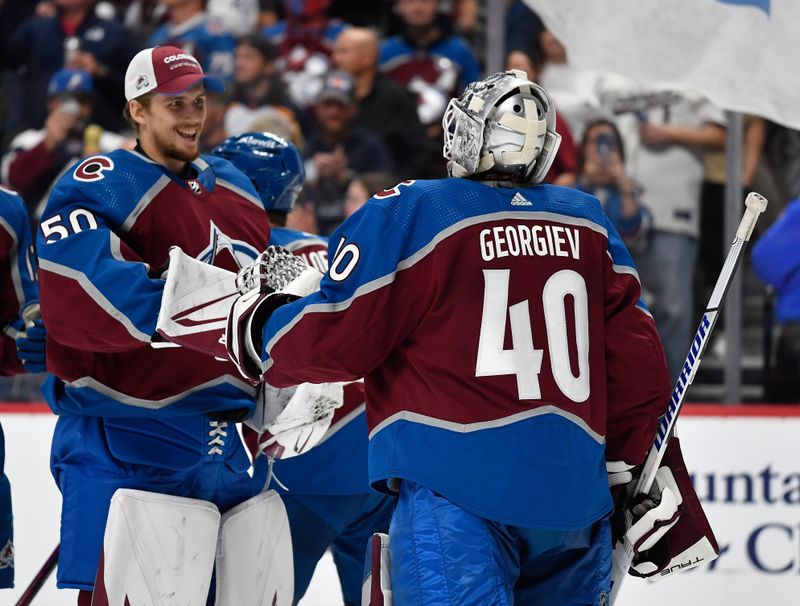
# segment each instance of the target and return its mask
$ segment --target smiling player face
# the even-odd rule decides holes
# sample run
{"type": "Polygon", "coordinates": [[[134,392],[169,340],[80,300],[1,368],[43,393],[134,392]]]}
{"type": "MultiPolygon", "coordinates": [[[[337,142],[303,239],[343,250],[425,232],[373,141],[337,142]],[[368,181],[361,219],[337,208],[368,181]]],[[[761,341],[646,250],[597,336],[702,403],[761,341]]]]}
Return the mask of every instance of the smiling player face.
{"type": "Polygon", "coordinates": [[[143,149],[151,158],[176,172],[180,172],[186,164],[197,158],[200,152],[199,141],[206,115],[205,93],[202,83],[199,83],[177,95],[154,95],[148,108],[143,109],[145,119],[139,128],[139,139],[143,149]]]}

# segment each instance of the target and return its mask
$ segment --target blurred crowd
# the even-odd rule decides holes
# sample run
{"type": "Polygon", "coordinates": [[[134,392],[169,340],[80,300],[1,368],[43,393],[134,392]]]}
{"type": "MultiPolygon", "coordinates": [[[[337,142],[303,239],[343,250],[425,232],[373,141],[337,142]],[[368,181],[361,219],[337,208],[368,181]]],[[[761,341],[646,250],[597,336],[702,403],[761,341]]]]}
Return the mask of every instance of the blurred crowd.
{"type": "MultiPolygon", "coordinates": [[[[229,136],[250,131],[269,131],[292,141],[304,155],[307,180],[298,203],[288,220],[289,227],[326,235],[376,193],[402,180],[445,177],[441,121],[449,99],[485,72],[486,13],[494,3],[484,0],[49,0],[37,2],[0,1],[0,64],[3,93],[0,97],[0,183],[19,192],[26,201],[34,229],[53,182],[80,157],[135,145],[135,136],[123,118],[125,68],[140,48],[163,44],[180,46],[200,60],[205,70],[227,81],[225,93],[209,93],[202,147],[206,152],[229,136]]],[[[555,101],[562,144],[546,182],[578,188],[598,197],[634,256],[648,302],[662,335],[672,373],[678,374],[694,327],[723,261],[725,114],[700,96],[661,89],[648,89],[614,74],[576,69],[568,61],[569,52],[521,0],[505,0],[505,67],[523,70],[549,92],[555,101]]],[[[800,195],[800,133],[751,115],[746,117],[742,155],[744,187],[764,193],[772,201],[765,227],[774,221],[787,203],[800,195]]],[[[793,335],[800,316],[798,298],[800,258],[779,277],[759,273],[777,290],[780,323],[793,335]]],[[[796,375],[800,353],[784,341],[777,347],[780,365],[796,375]]],[[[777,252],[767,248],[767,268],[774,254],[785,260],[797,247],[777,252]]]]}

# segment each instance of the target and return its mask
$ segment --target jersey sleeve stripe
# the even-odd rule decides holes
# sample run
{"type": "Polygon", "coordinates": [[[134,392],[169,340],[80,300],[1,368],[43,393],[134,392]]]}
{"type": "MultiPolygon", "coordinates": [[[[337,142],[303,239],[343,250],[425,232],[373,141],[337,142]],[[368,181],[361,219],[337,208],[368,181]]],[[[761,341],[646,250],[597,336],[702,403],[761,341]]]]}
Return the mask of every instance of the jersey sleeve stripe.
{"type": "Polygon", "coordinates": [[[120,227],[125,231],[129,231],[133,226],[138,218],[159,193],[162,190],[170,183],[170,178],[163,174],[150,188],[142,197],[120,227]]]}
{"type": "MultiPolygon", "coordinates": [[[[359,297],[368,294],[381,288],[393,282],[397,272],[395,271],[389,274],[363,285],[357,289],[353,295],[344,301],[333,303],[309,303],[286,324],[270,339],[265,347],[265,351],[269,352],[279,339],[284,335],[308,313],[327,313],[338,312],[346,309],[359,297]]],[[[265,373],[271,366],[272,360],[270,357],[266,362],[262,364],[262,369],[265,373]]],[[[307,298],[312,301],[318,297],[317,292],[307,298]]]]}
{"type": "Polygon", "coordinates": [[[653,319],[653,317],[651,313],[642,299],[639,299],[636,304],[635,307],[646,315],[652,319],[653,319]]]}
{"type": "Polygon", "coordinates": [[[613,271],[619,274],[625,274],[633,276],[636,280],[640,283],[639,275],[636,269],[628,265],[621,264],[615,263],[613,257],[610,252],[606,251],[608,255],[611,260],[612,266],[613,271]]]}
{"type": "Polygon", "coordinates": [[[378,433],[390,425],[401,420],[439,428],[460,433],[469,433],[511,425],[523,420],[548,414],[555,414],[573,423],[580,428],[595,441],[599,444],[605,444],[605,437],[591,429],[585,421],[576,415],[551,405],[546,405],[534,409],[497,419],[465,424],[452,422],[410,411],[401,411],[390,416],[377,425],[370,431],[369,438],[371,439],[378,433]]]}
{"type": "Polygon", "coordinates": [[[121,239],[113,232],[109,232],[110,235],[109,242],[110,251],[113,258],[119,261],[128,262],[128,263],[135,262],[141,263],[145,268],[148,273],[150,270],[150,264],[140,261],[131,261],[125,258],[121,250],[121,239]]]}
{"type": "MultiPolygon", "coordinates": [[[[427,244],[399,262],[394,270],[380,277],[357,287],[353,294],[340,302],[324,303],[316,303],[319,297],[317,293],[307,297],[307,303],[289,322],[279,329],[267,343],[265,349],[268,353],[280,338],[284,335],[308,313],[328,313],[337,312],[347,309],[355,299],[379,289],[393,282],[398,271],[402,271],[411,267],[422,260],[435,249],[437,245],[447,238],[465,228],[482,223],[510,219],[530,221],[545,221],[565,224],[588,228],[608,238],[607,230],[593,221],[586,219],[567,216],[554,213],[522,211],[510,212],[505,211],[469,217],[450,226],[436,234],[427,244]]],[[[262,366],[262,370],[265,372],[272,366],[270,358],[262,366]]]]}
{"type": "MultiPolygon", "coordinates": [[[[635,278],[635,279],[639,285],[641,292],[641,281],[638,272],[634,267],[627,265],[615,263],[611,252],[607,251],[611,264],[612,270],[616,273],[622,275],[629,275],[635,278]]],[[[640,297],[634,307],[652,319],[652,315],[642,298],[640,297]]]]}
{"type": "Polygon", "coordinates": [[[85,293],[96,303],[123,326],[131,336],[140,341],[147,343],[151,341],[151,336],[139,330],[127,316],[113,305],[100,291],[83,272],[52,261],[41,257],[39,261],[40,268],[50,272],[73,280],[78,283],[85,293]]]}
{"type": "Polygon", "coordinates": [[[78,389],[87,388],[118,402],[126,405],[153,410],[158,410],[166,407],[194,393],[209,389],[222,385],[231,385],[255,398],[255,389],[242,380],[230,375],[223,376],[162,399],[154,400],[136,398],[116,390],[91,377],[84,377],[65,383],[67,387],[78,389]]]}
{"type": "Polygon", "coordinates": [[[243,189],[226,180],[219,178],[216,179],[216,184],[232,191],[257,206],[258,208],[263,209],[264,207],[261,201],[243,189]]]}

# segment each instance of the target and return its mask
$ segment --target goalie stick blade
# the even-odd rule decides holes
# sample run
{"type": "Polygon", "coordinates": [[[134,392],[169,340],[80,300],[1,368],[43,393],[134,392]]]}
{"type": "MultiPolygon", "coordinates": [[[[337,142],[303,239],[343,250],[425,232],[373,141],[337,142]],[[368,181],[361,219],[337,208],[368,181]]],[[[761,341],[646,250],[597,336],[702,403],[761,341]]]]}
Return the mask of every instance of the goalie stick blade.
{"type": "Polygon", "coordinates": [[[212,355],[223,360],[228,360],[224,337],[228,313],[238,293],[235,284],[235,273],[209,265],[190,257],[177,247],[170,249],[170,263],[158,318],[156,331],[168,341],[193,350],[212,355]]]}

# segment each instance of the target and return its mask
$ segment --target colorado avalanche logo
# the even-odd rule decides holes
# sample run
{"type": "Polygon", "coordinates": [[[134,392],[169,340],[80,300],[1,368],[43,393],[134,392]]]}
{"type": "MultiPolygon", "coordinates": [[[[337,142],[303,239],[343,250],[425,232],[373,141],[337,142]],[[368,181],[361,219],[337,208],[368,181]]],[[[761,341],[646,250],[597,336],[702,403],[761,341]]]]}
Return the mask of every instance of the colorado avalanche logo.
{"type": "Polygon", "coordinates": [[[114,170],[114,161],[105,156],[92,156],[82,161],[73,172],[73,178],[78,181],[85,182],[92,182],[101,180],[105,178],[104,172],[114,170]]]}
{"type": "Polygon", "coordinates": [[[210,226],[210,238],[209,245],[196,258],[205,263],[236,272],[240,269],[249,265],[258,257],[259,251],[248,243],[240,240],[236,240],[228,236],[211,221],[210,226]]]}
{"type": "Polygon", "coordinates": [[[10,568],[14,568],[14,546],[10,538],[0,551],[0,569],[10,568]]]}
{"type": "Polygon", "coordinates": [[[147,75],[142,74],[136,79],[135,86],[136,90],[141,90],[149,85],[149,80],[147,75]]]}

